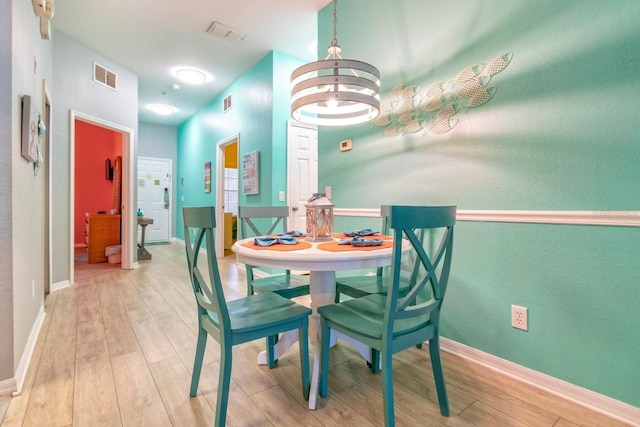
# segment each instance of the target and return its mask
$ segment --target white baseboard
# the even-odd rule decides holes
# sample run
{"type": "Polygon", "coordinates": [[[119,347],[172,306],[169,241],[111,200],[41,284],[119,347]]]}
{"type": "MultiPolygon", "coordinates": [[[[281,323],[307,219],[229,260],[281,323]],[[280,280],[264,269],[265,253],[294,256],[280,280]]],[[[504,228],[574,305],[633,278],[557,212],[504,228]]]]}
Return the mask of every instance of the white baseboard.
{"type": "Polygon", "coordinates": [[[0,381],[0,396],[11,395],[17,390],[16,381],[15,376],[14,378],[10,378],[2,381],[0,381]]]}
{"type": "Polygon", "coordinates": [[[54,283],[52,283],[50,288],[50,292],[53,292],[70,287],[71,285],[68,279],[63,281],[54,283]]]}
{"type": "Polygon", "coordinates": [[[21,392],[35,347],[45,316],[44,305],[41,305],[40,309],[31,331],[26,345],[16,371],[14,383],[15,387],[12,394],[17,395],[21,392]]]}
{"type": "Polygon", "coordinates": [[[458,356],[515,379],[523,382],[557,396],[568,400],[585,407],[632,426],[640,427],[640,409],[628,404],[561,380],[533,370],[448,339],[441,337],[440,341],[442,350],[458,356]]]}

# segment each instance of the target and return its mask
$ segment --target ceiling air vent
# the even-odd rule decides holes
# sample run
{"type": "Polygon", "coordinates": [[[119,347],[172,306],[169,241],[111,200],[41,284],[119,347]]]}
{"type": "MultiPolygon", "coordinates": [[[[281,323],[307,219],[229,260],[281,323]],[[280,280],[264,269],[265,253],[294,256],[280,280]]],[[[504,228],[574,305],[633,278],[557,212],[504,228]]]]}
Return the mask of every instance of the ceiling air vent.
{"type": "Polygon", "coordinates": [[[231,95],[228,95],[228,96],[224,98],[223,105],[223,111],[226,112],[232,107],[232,100],[231,95]]]}
{"type": "Polygon", "coordinates": [[[93,80],[104,85],[109,87],[117,91],[117,75],[113,72],[94,62],[94,71],[93,80]]]}
{"type": "Polygon", "coordinates": [[[207,30],[207,32],[212,34],[223,39],[236,42],[242,42],[246,37],[248,35],[218,22],[214,21],[207,30]]]}

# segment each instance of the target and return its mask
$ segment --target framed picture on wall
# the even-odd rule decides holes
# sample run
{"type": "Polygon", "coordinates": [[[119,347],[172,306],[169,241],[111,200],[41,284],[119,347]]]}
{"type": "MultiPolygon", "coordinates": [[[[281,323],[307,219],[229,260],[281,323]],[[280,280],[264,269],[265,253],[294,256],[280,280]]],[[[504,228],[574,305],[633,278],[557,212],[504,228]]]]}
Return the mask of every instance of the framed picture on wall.
{"type": "Polygon", "coordinates": [[[22,112],[21,135],[21,156],[30,162],[36,162],[36,147],[38,135],[38,121],[37,117],[32,110],[31,99],[30,95],[22,95],[22,112]]]}
{"type": "Polygon", "coordinates": [[[243,168],[242,175],[242,184],[243,194],[250,195],[259,194],[259,151],[252,151],[254,152],[247,153],[242,156],[242,164],[243,168]]]}
{"type": "Polygon", "coordinates": [[[205,193],[210,193],[211,191],[211,162],[207,162],[206,161],[205,166],[204,188],[205,193]]]}

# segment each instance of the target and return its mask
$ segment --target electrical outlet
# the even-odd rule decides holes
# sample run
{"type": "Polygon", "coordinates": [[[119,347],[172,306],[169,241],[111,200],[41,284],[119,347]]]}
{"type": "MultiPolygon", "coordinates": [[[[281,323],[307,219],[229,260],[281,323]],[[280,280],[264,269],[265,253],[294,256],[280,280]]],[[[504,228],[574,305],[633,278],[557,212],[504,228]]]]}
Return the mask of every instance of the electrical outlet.
{"type": "Polygon", "coordinates": [[[521,329],[527,331],[528,331],[528,308],[519,306],[513,305],[511,307],[511,323],[513,328],[521,329]]]}

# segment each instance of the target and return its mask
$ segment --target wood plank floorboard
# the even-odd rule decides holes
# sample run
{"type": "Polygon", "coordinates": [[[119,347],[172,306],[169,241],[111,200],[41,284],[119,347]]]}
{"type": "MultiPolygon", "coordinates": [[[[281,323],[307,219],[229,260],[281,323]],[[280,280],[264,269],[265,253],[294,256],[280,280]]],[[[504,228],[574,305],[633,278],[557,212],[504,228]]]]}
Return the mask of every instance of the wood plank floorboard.
{"type": "MultiPolygon", "coordinates": [[[[219,345],[209,337],[197,397],[191,399],[189,392],[197,334],[196,306],[187,273],[184,245],[174,244],[152,246],[153,260],[141,262],[135,270],[115,270],[77,280],[75,286],[50,294],[45,301],[45,316],[21,394],[10,399],[1,427],[132,426],[213,426],[218,386],[219,345]]],[[[396,426],[445,426],[620,427],[622,423],[446,352],[442,356],[451,411],[450,417],[440,416],[427,345],[420,349],[410,349],[394,356],[393,368],[396,426]]],[[[382,409],[382,376],[371,374],[363,360],[350,345],[341,341],[331,350],[329,396],[318,400],[317,409],[311,412],[301,394],[299,348],[295,346],[282,356],[273,370],[256,364],[256,355],[266,347],[263,339],[234,347],[227,425],[244,427],[295,426],[332,426],[367,427],[384,425],[382,409]]],[[[219,260],[221,278],[229,301],[246,294],[244,269],[238,268],[232,255],[219,260]]],[[[309,305],[310,297],[299,297],[296,302],[309,305]]]]}

